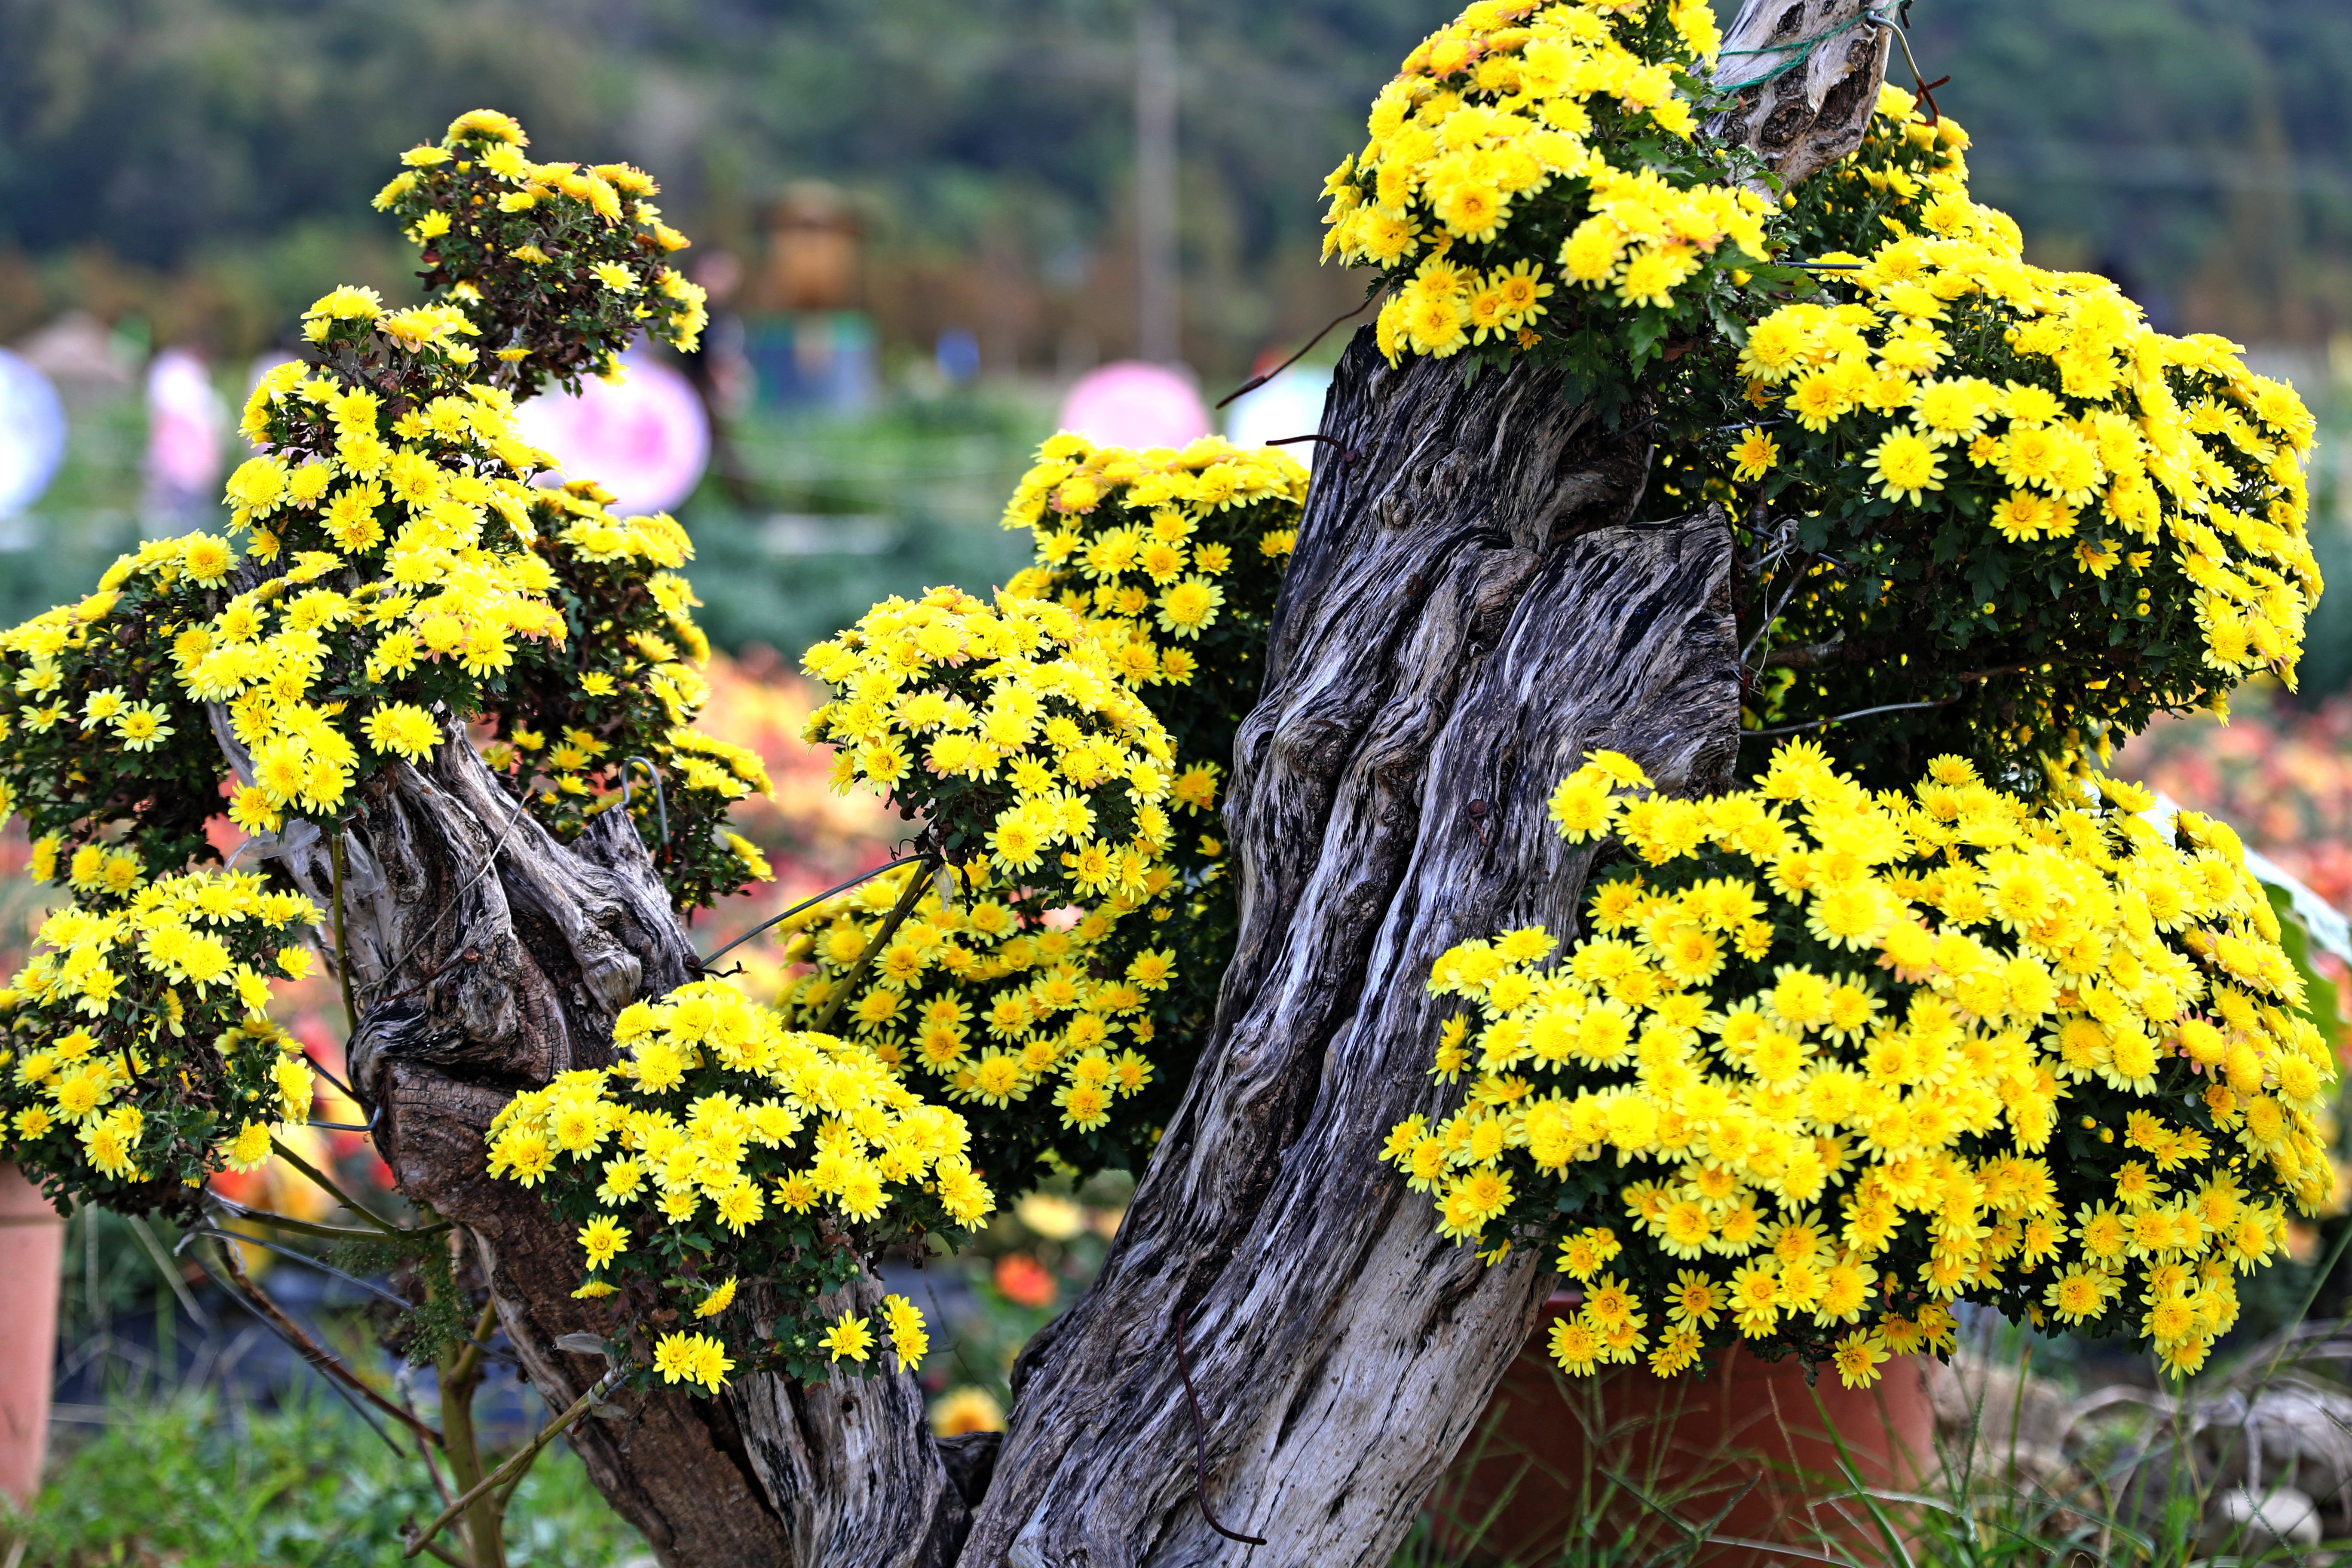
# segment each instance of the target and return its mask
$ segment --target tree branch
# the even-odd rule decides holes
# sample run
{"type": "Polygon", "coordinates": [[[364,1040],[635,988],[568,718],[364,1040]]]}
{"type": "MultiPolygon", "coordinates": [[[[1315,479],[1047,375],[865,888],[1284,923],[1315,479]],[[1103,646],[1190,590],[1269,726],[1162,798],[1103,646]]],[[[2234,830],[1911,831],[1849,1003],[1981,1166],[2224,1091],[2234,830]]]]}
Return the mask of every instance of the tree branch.
{"type": "Polygon", "coordinates": [[[412,1430],[415,1434],[437,1445],[442,1442],[442,1434],[398,1404],[384,1397],[317,1342],[251,1281],[238,1258],[234,1242],[217,1247],[225,1267],[241,1300],[268,1322],[313,1366],[412,1430]]]}

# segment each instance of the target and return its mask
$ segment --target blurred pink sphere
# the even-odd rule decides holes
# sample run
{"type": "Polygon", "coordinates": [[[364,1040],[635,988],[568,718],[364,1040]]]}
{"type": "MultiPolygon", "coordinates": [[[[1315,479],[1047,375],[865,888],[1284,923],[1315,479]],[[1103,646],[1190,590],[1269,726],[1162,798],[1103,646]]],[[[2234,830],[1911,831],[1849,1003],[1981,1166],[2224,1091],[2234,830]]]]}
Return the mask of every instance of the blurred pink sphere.
{"type": "Polygon", "coordinates": [[[632,353],[625,357],[625,380],[617,385],[588,379],[576,397],[553,391],[520,405],[516,415],[521,436],[556,457],[563,480],[594,479],[614,495],[615,509],[626,514],[666,510],[684,501],[700,479],[709,455],[709,430],[703,406],[687,378],[665,363],[632,353]]]}
{"type": "Polygon", "coordinates": [[[1058,427],[1082,434],[1097,444],[1137,448],[1158,447],[1178,447],[1212,432],[1209,412],[1189,377],[1165,366],[1137,361],[1120,361],[1100,366],[1079,378],[1066,397],[1058,419],[1058,427]]]}

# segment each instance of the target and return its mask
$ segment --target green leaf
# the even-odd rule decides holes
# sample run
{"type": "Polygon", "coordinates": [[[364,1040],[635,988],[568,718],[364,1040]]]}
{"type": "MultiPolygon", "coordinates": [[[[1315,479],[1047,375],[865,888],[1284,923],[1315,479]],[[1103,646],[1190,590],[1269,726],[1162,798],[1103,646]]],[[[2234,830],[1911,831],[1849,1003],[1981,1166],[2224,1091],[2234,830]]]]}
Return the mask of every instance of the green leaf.
{"type": "Polygon", "coordinates": [[[2342,1047],[2347,1026],[2338,1009],[2336,988],[2333,981],[2321,974],[2311,963],[2311,941],[2308,929],[2288,889],[2264,882],[2263,890],[2281,924],[2279,944],[2303,983],[2306,999],[2300,1014],[2319,1029],[2333,1049],[2342,1047]]]}
{"type": "Polygon", "coordinates": [[[1626,326],[1625,334],[1632,363],[1637,368],[1655,354],[1658,345],[1667,334],[1672,322],[1666,313],[1653,307],[1643,307],[1626,326]]]}

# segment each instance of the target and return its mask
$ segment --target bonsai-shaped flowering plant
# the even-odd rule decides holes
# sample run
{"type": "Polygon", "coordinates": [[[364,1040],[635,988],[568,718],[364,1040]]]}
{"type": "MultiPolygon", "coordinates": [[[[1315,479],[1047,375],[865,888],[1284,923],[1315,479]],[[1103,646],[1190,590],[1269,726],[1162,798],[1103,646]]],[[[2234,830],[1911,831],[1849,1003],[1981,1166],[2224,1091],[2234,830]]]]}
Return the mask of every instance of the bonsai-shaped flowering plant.
{"type": "MultiPolygon", "coordinates": [[[[767,784],[756,756],[689,728],[705,695],[684,531],[668,517],[617,517],[593,480],[536,484],[551,462],[516,432],[515,402],[547,383],[614,371],[621,347],[640,330],[688,345],[702,323],[698,295],[660,259],[683,243],[646,202],[653,184],[632,170],[528,163],[512,121],[485,110],[464,116],[384,194],[429,255],[427,304],[388,311],[369,289],[340,288],[305,312],[306,357],[262,377],[241,426],[261,452],[230,477],[231,533],[152,542],[113,565],[90,596],[0,635],[0,805],[28,818],[37,878],[65,882],[76,901],[43,925],[41,949],[0,997],[0,1150],[54,1196],[189,1214],[209,1173],[268,1159],[275,1130],[308,1119],[312,1070],[298,1045],[267,1018],[273,983],[304,973],[313,929],[327,924],[345,958],[344,843],[364,791],[439,767],[488,731],[478,758],[512,803],[563,842],[625,810],[677,909],[707,904],[768,873],[752,847],[723,826],[730,805],[767,784]],[[330,910],[293,868],[310,856],[334,862],[330,910]],[[206,830],[216,816],[248,837],[228,868],[206,830]]],[[[971,1225],[993,1206],[955,1112],[921,1101],[866,1047],[793,1031],[715,980],[615,1005],[619,1067],[573,1070],[511,1102],[494,1133],[493,1165],[582,1215],[585,1294],[617,1293],[614,1344],[646,1356],[636,1372],[715,1387],[728,1355],[760,1367],[820,1365],[809,1336],[745,1340],[734,1318],[691,1343],[636,1332],[688,1310],[719,1319],[737,1280],[789,1330],[814,1300],[895,1239],[971,1225]],[[770,1203],[800,1228],[751,1227],[770,1203]]],[[[456,1288],[426,1229],[383,1228],[386,1247],[422,1258],[435,1289],[456,1288]]],[[[419,1354],[448,1348],[463,1310],[432,1301],[419,1354]]],[[[902,1356],[921,1338],[920,1317],[901,1302],[888,1315],[902,1356]]],[[[865,1360],[856,1331],[835,1323],[826,1354],[865,1360]]]]}
{"type": "Polygon", "coordinates": [[[2194,1372],[2239,1315],[2234,1279],[2282,1247],[2286,1212],[2322,1201],[2333,1180],[2318,1125],[2336,1078],[2332,1051],[2310,1022],[2271,906],[2227,826],[2192,814],[2155,820],[2144,791],[2105,780],[2105,805],[2041,805],[1987,785],[1965,759],[1941,758],[1914,790],[1872,795],[1798,741],[1780,747],[1755,788],[1687,801],[1659,795],[1628,758],[1601,752],[1559,785],[1551,810],[1566,837],[1622,843],[1626,858],[1591,890],[1581,939],[1564,946],[1538,926],[1459,945],[1437,962],[1430,987],[1465,999],[1437,1047],[1436,1076],[1470,1079],[1462,1110],[1399,1125],[1386,1152],[1437,1205],[1442,1231],[1499,1253],[1519,1240],[1558,1246],[1558,1266],[1585,1287],[1580,1312],[1554,1324],[1552,1354],[1574,1374],[1642,1356],[1665,1376],[1728,1344],[1835,1363],[1848,1384],[1868,1384],[1888,1353],[1950,1346],[1955,1300],[2149,1344],[2175,1372],[2194,1372]]]}
{"type": "Polygon", "coordinates": [[[1703,7],[1477,3],[1414,52],[1373,107],[1368,148],[1332,175],[1330,254],[1381,268],[1382,353],[1569,366],[1568,389],[1612,422],[1638,403],[1656,442],[1638,516],[1661,522],[1716,507],[1731,534],[1741,720],[1756,787],[1669,799],[1622,754],[1594,752],[1552,799],[1560,831],[1595,847],[1596,881],[1572,930],[1520,929],[1454,948],[1429,984],[1465,1002],[1436,1047],[1436,1106],[1395,1128],[1384,1153],[1435,1205],[1440,1230],[1488,1254],[1541,1242],[1583,1292],[1551,1344],[1573,1373],[1640,1358],[1669,1375],[1732,1343],[1838,1365],[1857,1384],[1890,1352],[1949,1345],[1954,1301],[2139,1341],[2185,1373],[2238,1318],[2233,1275],[2260,1265],[2330,1184],[2318,1123],[2336,1077],[2271,910],[2226,826],[2190,815],[2158,821],[2140,792],[2090,770],[2156,710],[2212,705],[2257,670],[2289,677],[2319,578],[2304,531],[2312,418],[2290,388],[2249,373],[2232,344],[2159,335],[2110,281],[2026,264],[2015,223],[1969,196],[1961,128],[1885,88],[1856,151],[1790,188],[1693,128],[1733,101],[1703,80],[1717,45],[1703,7]]]}

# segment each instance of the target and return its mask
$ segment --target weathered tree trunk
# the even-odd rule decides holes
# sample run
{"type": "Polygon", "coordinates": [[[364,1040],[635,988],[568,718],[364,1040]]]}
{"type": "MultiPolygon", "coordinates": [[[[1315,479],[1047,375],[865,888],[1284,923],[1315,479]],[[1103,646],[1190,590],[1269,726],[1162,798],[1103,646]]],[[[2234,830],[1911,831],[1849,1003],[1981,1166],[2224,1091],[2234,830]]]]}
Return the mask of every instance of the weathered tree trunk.
{"type": "MultiPolygon", "coordinates": [[[[571,1298],[582,1269],[577,1243],[532,1193],[487,1175],[484,1133],[513,1089],[571,1068],[610,1063],[613,1016],[634,996],[663,994],[697,973],[696,952],[633,826],[621,812],[604,815],[572,847],[559,846],[497,783],[460,737],[425,770],[397,764],[366,786],[347,837],[348,946],[364,1016],[348,1058],[355,1088],[382,1111],[376,1141],[406,1193],[457,1223],[528,1375],[552,1407],[567,1407],[605,1370],[602,1358],[558,1349],[562,1335],[606,1331],[606,1309],[571,1298]]],[[[966,1516],[930,1438],[911,1378],[887,1377],[836,1389],[785,1390],[768,1378],[742,1378],[728,1401],[704,1401],[670,1392],[618,1396],[572,1436],[595,1483],[673,1566],[949,1561],[966,1516]]],[[[328,858],[314,836],[277,851],[322,906],[331,900],[328,858]]]]}
{"type": "Polygon", "coordinates": [[[1793,184],[1857,147],[1874,112],[1894,39],[1892,27],[1874,18],[1874,0],[1745,0],[1724,40],[1717,79],[1727,83],[1757,82],[1740,94],[1739,107],[1708,122],[1709,134],[1755,148],[1787,184],[1793,184]]]}
{"type": "MultiPolygon", "coordinates": [[[[1093,1289],[1025,1352],[1000,1456],[932,1443],[912,1380],[897,1374],[807,1390],[749,1377],[721,1400],[625,1395],[574,1435],[594,1480],[672,1568],[1177,1564],[1244,1560],[1201,1511],[1181,1342],[1201,1406],[1210,1506],[1226,1527],[1267,1539],[1259,1562],[1340,1565],[1385,1560],[1526,1336],[1548,1282],[1547,1259],[1523,1247],[1491,1268],[1437,1237],[1428,1205],[1374,1158],[1392,1123],[1447,1101],[1426,1074],[1440,1012],[1424,987],[1431,960],[1454,942],[1538,920],[1570,935],[1593,858],[1551,832],[1545,798],[1588,748],[1624,750],[1670,790],[1721,786],[1735,756],[1736,679],[1728,533],[1719,514],[1632,524],[1649,459],[1637,419],[1613,433],[1563,396],[1559,374],[1523,363],[1465,386],[1454,363],[1387,367],[1360,333],[1326,406],[1327,447],[1277,616],[1265,696],[1240,735],[1228,819],[1244,903],[1241,936],[1207,1052],[1093,1289]]],[[[534,1384],[562,1407],[604,1371],[555,1341],[606,1326],[601,1308],[572,1300],[578,1248],[531,1194],[484,1175],[483,1131],[516,1087],[611,1058],[611,1018],[631,995],[661,994],[693,974],[693,950],[633,831],[616,812],[569,848],[553,843],[458,742],[425,770],[400,766],[369,785],[348,842],[351,960],[367,1015],[351,1059],[356,1087],[384,1110],[377,1141],[406,1190],[459,1225],[534,1384]]],[[[1793,174],[1832,161],[1859,140],[1885,58],[1883,30],[1864,23],[1780,79],[1733,125],[1793,174]]],[[[1861,0],[1750,0],[1731,42],[1808,38],[1862,11],[1861,0]]],[[[323,903],[328,870],[316,841],[281,853],[323,903]]]]}
{"type": "MultiPolygon", "coordinates": [[[[1346,363],[1326,430],[1354,450],[1316,492],[1280,614],[1265,699],[1243,733],[1231,811],[1244,918],[1213,1048],[1134,1205],[1103,1281],[1026,1359],[1015,1424],[965,1555],[975,1563],[1210,1560],[1227,1549],[1193,1506],[1192,1431],[1172,1343],[1184,1318],[1217,1473],[1215,1502],[1301,1561],[1376,1561],[1404,1528],[1527,1330],[1544,1277],[1531,1253],[1491,1269],[1435,1238],[1427,1208],[1372,1158],[1389,1125],[1441,1100],[1425,1076],[1434,1014],[1421,984],[1432,958],[1455,940],[1536,919],[1567,928],[1591,858],[1547,830],[1545,796],[1590,746],[1626,749],[1671,786],[1715,784],[1729,763],[1736,693],[1721,519],[1628,526],[1647,463],[1640,436],[1611,433],[1560,395],[1557,373],[1521,368],[1465,389],[1451,365],[1387,366],[1361,342],[1346,363]]],[[[615,812],[569,849],[554,843],[458,744],[425,770],[397,766],[369,787],[350,837],[351,952],[367,1017],[351,1055],[355,1081],[385,1110],[378,1139],[406,1190],[463,1226],[529,1373],[552,1405],[576,1398],[603,1364],[555,1348],[561,1335],[604,1328],[603,1309],[572,1300],[577,1247],[530,1193],[484,1175],[483,1131],[513,1087],[605,1060],[617,1006],[688,978],[694,954],[633,831],[615,812]]],[[[721,1403],[667,1394],[620,1400],[578,1438],[595,1481],[672,1564],[952,1563],[968,1515],[906,1377],[802,1390],[747,1378],[721,1403]]],[[[323,856],[299,868],[323,898],[323,856]]]]}
{"type": "Polygon", "coordinates": [[[1726,529],[1718,514],[1634,526],[1647,447],[1562,397],[1558,373],[1523,365],[1465,389],[1458,366],[1423,361],[1392,371],[1360,337],[1343,363],[1323,426],[1344,452],[1318,479],[1277,616],[1264,697],[1240,734],[1228,822],[1242,878],[1243,927],[1211,1047],[1137,1194],[1101,1279],[1023,1359],[1013,1425],[965,1560],[1038,1565],[1240,1562],[1195,1503],[1194,1435],[1175,1347],[1183,1335],[1208,1434],[1211,1508],[1227,1528],[1267,1538],[1273,1562],[1339,1565],[1384,1562],[1527,1333],[1549,1281],[1548,1260],[1525,1248],[1491,1268],[1436,1236],[1429,1205],[1375,1158],[1390,1126],[1446,1100],[1427,1074],[1442,1008],[1424,990],[1431,961],[1454,942],[1538,921],[1570,931],[1593,852],[1564,845],[1546,820],[1549,791],[1594,746],[1627,751],[1669,789],[1719,785],[1734,758],[1737,700],[1726,529]]]}

